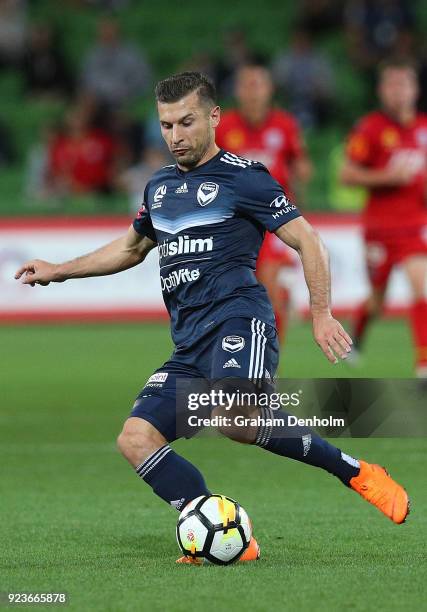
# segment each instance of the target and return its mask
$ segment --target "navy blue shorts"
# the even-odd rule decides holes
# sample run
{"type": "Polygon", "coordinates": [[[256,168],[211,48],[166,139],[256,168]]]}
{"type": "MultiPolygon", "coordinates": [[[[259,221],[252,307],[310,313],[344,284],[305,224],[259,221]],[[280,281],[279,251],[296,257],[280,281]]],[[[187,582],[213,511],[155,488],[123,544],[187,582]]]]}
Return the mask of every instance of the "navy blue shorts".
{"type": "Polygon", "coordinates": [[[177,423],[177,390],[183,382],[191,384],[193,378],[198,390],[203,380],[211,386],[213,381],[240,381],[245,385],[258,385],[265,382],[270,383],[275,375],[278,366],[279,348],[277,333],[274,328],[259,320],[236,317],[223,322],[213,329],[189,350],[176,349],[169,360],[151,376],[137,397],[130,416],[143,418],[149,422],[170,442],[182,437],[192,437],[181,433],[177,423]]]}

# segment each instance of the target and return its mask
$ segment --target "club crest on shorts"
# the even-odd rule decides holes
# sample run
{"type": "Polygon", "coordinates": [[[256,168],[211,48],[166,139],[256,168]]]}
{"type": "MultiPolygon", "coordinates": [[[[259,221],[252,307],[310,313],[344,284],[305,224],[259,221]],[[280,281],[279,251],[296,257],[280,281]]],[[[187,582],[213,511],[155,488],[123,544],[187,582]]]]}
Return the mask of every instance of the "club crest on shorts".
{"type": "Polygon", "coordinates": [[[216,197],[218,193],[219,189],[219,185],[215,183],[211,182],[205,182],[200,185],[197,192],[197,199],[200,206],[205,206],[211,203],[216,197]]]}
{"type": "Polygon", "coordinates": [[[223,338],[222,341],[222,349],[228,352],[233,353],[237,352],[243,349],[245,345],[245,341],[243,337],[239,336],[231,335],[223,338]]]}

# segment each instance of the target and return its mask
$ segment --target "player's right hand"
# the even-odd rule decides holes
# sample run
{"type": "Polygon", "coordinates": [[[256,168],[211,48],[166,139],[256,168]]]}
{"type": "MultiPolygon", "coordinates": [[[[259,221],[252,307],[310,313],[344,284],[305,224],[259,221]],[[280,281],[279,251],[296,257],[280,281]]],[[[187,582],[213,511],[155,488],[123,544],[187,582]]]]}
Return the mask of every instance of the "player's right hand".
{"type": "Polygon", "coordinates": [[[41,260],[31,260],[19,268],[15,274],[15,279],[22,279],[22,284],[28,284],[34,287],[36,284],[46,286],[51,282],[61,282],[65,279],[61,279],[58,273],[58,265],[41,260]]]}

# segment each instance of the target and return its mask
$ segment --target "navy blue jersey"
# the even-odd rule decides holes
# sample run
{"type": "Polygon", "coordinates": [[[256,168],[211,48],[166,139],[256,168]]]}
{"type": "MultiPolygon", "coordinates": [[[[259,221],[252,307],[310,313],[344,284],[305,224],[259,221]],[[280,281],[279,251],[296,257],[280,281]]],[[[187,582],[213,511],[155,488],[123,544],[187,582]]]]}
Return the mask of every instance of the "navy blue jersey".
{"type": "Polygon", "coordinates": [[[172,337],[177,348],[190,346],[224,320],[234,317],[257,318],[275,327],[274,314],[265,290],[258,282],[255,276],[256,261],[265,230],[272,231],[300,215],[295,205],[287,199],[282,187],[273,179],[263,164],[220,150],[218,154],[205,163],[189,171],[181,171],[177,165],[167,166],[156,172],[147,184],[144,194],[144,203],[133,223],[135,231],[155,241],[158,247],[162,293],[171,319],[172,337]]]}

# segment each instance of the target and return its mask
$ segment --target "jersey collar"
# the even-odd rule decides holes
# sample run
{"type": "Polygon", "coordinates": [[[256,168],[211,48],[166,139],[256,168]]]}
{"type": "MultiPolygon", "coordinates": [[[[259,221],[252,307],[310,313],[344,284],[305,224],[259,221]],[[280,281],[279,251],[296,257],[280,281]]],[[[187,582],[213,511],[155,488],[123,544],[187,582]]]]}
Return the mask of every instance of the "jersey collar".
{"type": "Polygon", "coordinates": [[[200,165],[190,170],[184,171],[179,168],[177,164],[175,166],[177,175],[181,177],[197,174],[199,170],[204,171],[209,164],[213,164],[217,162],[220,157],[225,153],[224,149],[220,149],[216,155],[215,155],[207,161],[200,165]]]}

